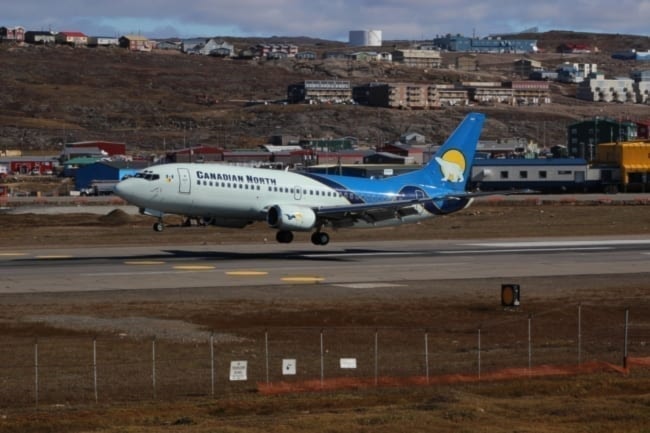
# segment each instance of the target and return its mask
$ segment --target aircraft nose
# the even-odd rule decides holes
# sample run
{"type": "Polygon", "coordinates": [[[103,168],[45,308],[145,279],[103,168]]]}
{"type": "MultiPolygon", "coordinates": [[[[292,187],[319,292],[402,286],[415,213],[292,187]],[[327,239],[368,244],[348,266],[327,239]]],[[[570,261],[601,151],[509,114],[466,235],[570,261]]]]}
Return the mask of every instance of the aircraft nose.
{"type": "Polygon", "coordinates": [[[116,184],[113,189],[115,194],[120,197],[128,201],[130,198],[132,194],[132,188],[129,187],[129,183],[127,179],[116,184]]]}

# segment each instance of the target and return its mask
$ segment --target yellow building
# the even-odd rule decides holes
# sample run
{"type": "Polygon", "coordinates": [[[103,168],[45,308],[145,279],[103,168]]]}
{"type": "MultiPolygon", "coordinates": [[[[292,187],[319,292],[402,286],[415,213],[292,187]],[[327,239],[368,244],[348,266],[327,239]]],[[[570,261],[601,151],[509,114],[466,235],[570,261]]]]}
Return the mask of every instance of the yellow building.
{"type": "Polygon", "coordinates": [[[650,181],[650,140],[644,140],[642,141],[635,141],[607,143],[602,143],[598,145],[598,163],[615,164],[619,166],[621,171],[621,183],[625,191],[630,184],[641,185],[644,191],[646,190],[650,181]]]}

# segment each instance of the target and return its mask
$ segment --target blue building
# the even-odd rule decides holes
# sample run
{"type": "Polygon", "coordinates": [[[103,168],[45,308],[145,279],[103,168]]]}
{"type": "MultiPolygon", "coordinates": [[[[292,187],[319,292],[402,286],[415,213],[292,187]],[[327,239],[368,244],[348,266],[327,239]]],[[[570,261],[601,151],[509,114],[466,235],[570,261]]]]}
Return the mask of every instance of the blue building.
{"type": "Polygon", "coordinates": [[[433,39],[433,45],[442,50],[460,52],[500,53],[528,53],[537,51],[537,40],[527,39],[503,39],[499,37],[490,37],[481,39],[477,38],[472,38],[459,35],[451,35],[450,34],[433,39]]]}
{"type": "Polygon", "coordinates": [[[150,164],[143,162],[117,161],[98,161],[98,162],[78,168],[75,175],[75,189],[80,190],[90,188],[95,181],[118,181],[126,177],[135,175],[139,171],[148,166],[150,164]]]}

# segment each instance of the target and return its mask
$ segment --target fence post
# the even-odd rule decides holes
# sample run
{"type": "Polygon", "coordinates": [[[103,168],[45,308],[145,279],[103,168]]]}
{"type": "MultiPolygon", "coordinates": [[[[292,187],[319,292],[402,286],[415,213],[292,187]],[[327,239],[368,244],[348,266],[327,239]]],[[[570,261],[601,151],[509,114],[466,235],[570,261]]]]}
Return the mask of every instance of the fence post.
{"type": "Polygon", "coordinates": [[[629,308],[625,308],[625,317],[624,338],[624,350],[623,363],[623,367],[627,369],[628,363],[628,342],[629,320],[629,308]]]}
{"type": "Polygon", "coordinates": [[[93,337],[93,374],[94,392],[95,402],[97,405],[98,401],[98,385],[97,362],[97,356],[96,337],[93,337]]]}
{"type": "Polygon", "coordinates": [[[582,341],[581,322],[581,304],[578,304],[578,356],[578,365],[581,365],[581,345],[582,341]]]}
{"type": "Polygon", "coordinates": [[[320,331],[320,354],[321,372],[320,376],[321,388],[323,388],[324,382],[324,339],[323,334],[324,330],[322,328],[320,331]]]}
{"type": "Polygon", "coordinates": [[[431,383],[430,382],[429,369],[429,360],[428,339],[428,331],[429,330],[425,329],[424,339],[425,365],[425,372],[427,384],[431,383]]]}
{"type": "Polygon", "coordinates": [[[374,342],[374,356],[375,360],[374,371],[374,381],[376,387],[378,384],[378,367],[379,369],[378,362],[378,331],[379,330],[375,329],[374,342]]]}
{"type": "Polygon", "coordinates": [[[266,383],[268,386],[269,382],[269,352],[268,333],[268,329],[266,329],[265,332],[265,358],[266,378],[266,383]]]}
{"type": "Polygon", "coordinates": [[[35,338],[34,345],[34,363],[35,385],[35,405],[38,410],[39,403],[39,370],[38,347],[38,338],[35,338]]]}
{"type": "Polygon", "coordinates": [[[532,337],[531,332],[532,314],[529,314],[528,319],[528,367],[529,375],[530,375],[532,367],[532,337]]]}
{"type": "Polygon", "coordinates": [[[215,371],[214,348],[214,331],[212,331],[210,335],[209,341],[210,347],[210,354],[211,376],[211,397],[215,398],[214,397],[215,393],[215,371]]]}
{"type": "Polygon", "coordinates": [[[478,340],[477,345],[478,361],[477,359],[478,365],[478,379],[480,382],[481,378],[481,329],[479,326],[478,331],[478,340]]]}
{"type": "Polygon", "coordinates": [[[156,338],[157,337],[153,336],[152,341],[152,380],[153,398],[155,401],[156,397],[156,338]]]}

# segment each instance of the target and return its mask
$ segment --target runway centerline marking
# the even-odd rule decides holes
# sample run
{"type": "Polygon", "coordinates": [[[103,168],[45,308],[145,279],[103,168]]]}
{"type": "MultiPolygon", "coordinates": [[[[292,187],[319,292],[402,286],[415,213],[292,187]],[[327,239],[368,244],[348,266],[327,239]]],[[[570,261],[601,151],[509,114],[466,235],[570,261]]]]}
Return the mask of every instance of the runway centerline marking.
{"type": "Polygon", "coordinates": [[[280,280],[284,282],[301,283],[315,283],[322,282],[326,279],[325,278],[320,276],[288,276],[280,278],[282,279],[280,280]]]}
{"type": "Polygon", "coordinates": [[[48,260],[65,259],[69,259],[73,257],[74,256],[68,255],[36,255],[38,256],[34,256],[38,259],[48,260]]]}
{"type": "Polygon", "coordinates": [[[229,276],[240,277],[245,277],[264,276],[269,275],[267,271],[242,270],[241,270],[235,270],[231,271],[226,271],[225,274],[229,276]]]}
{"type": "Polygon", "coordinates": [[[176,270],[189,271],[201,271],[214,270],[216,266],[210,265],[176,265],[172,268],[176,270]]]}
{"type": "Polygon", "coordinates": [[[0,253],[0,256],[3,257],[9,257],[26,256],[27,254],[28,253],[12,252],[3,252],[5,253],[0,253]]]}

